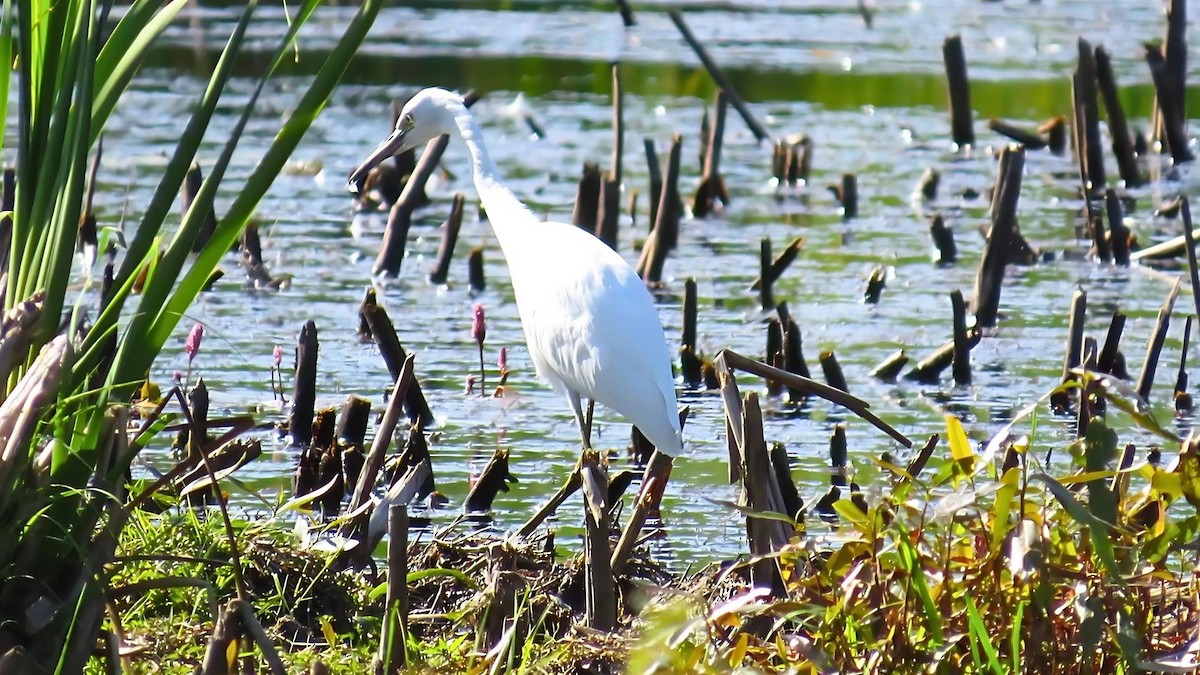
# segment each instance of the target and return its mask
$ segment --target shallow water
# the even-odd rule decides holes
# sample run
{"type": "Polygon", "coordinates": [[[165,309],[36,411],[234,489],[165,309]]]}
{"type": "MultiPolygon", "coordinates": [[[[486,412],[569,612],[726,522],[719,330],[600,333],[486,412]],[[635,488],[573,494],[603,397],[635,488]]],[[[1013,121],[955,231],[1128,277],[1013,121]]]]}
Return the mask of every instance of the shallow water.
{"type": "MultiPolygon", "coordinates": [[[[610,157],[609,60],[622,59],[626,122],[625,189],[641,192],[637,223],[622,219],[619,251],[632,262],[645,231],[646,173],[640,139],[653,138],[664,153],[672,132],[684,133],[682,191],[689,197],[698,179],[698,129],[714,87],[661,9],[677,5],[773,135],[808,133],[817,147],[810,186],[779,200],[770,182],[770,154],[730,109],[722,165],[733,202],[720,218],[685,221],[657,307],[673,346],[677,344],[683,279],[697,279],[701,350],[710,356],[725,346],[755,358],[764,352],[765,330],[750,283],[758,274],[759,241],[769,236],[778,250],[800,234],[805,248],[774,289],[801,323],[810,368],[821,350],[835,349],[852,391],[915,440],[942,430],[945,410],[962,416],[977,441],[1055,384],[1061,372],[1067,308],[1077,285],[1089,290],[1088,332],[1101,338],[1115,306],[1129,313],[1124,350],[1135,373],[1160,304],[1175,273],[1103,267],[1083,259],[1087,243],[1073,239],[1078,207],[1074,159],[1029,152],[1020,208],[1021,231],[1054,259],[1033,268],[1010,268],[999,327],[973,351],[974,383],[963,387],[878,382],[867,373],[900,346],[918,359],[950,337],[950,290],[971,294],[987,200],[962,197],[966,189],[986,194],[995,173],[994,150],[1004,141],[982,125],[992,115],[1031,125],[1070,110],[1069,81],[1078,33],[1111,49],[1132,124],[1144,129],[1153,97],[1139,44],[1163,33],[1155,2],[992,2],[882,3],[869,30],[850,3],[758,2],[637,3],[639,26],[626,32],[608,3],[428,2],[385,8],[346,82],[294,155],[296,171],[280,177],[259,212],[268,267],[295,280],[282,293],[246,290],[231,256],[223,280],[193,308],[155,374],[162,381],[185,369],[182,340],[194,319],[209,328],[195,371],[209,383],[215,415],[249,410],[279,420],[267,380],[275,344],[290,352],[301,324],[311,317],[320,326],[319,405],[338,405],[353,393],[381,405],[389,377],[375,349],[357,342],[357,313],[383,229],[384,215],[352,216],[344,178],[387,132],[390,101],[419,86],[474,88],[486,95],[476,108],[493,155],[513,190],[538,213],[569,220],[580,166],[610,157]],[[966,158],[952,153],[944,104],[941,40],[952,31],[964,34],[979,143],[966,158]],[[956,233],[961,262],[945,270],[931,265],[926,213],[939,208],[956,233]],[[848,171],[859,174],[860,217],[845,222],[826,187],[848,171]],[[547,134],[537,141],[504,110],[523,91],[547,134]],[[889,279],[878,306],[861,302],[865,280],[874,264],[888,265],[889,279]],[[928,166],[943,175],[936,203],[914,204],[911,192],[928,166]]],[[[577,457],[577,433],[566,403],[535,379],[523,342],[503,261],[486,222],[479,222],[463,148],[453,142],[442,164],[456,175],[430,184],[433,205],[418,212],[400,277],[379,288],[438,420],[430,441],[439,488],[452,504],[434,517],[448,521],[467,492],[467,478],[500,446],[509,447],[517,484],[494,503],[497,527],[518,525],[559,484],[577,457]],[[474,301],[488,310],[488,361],[507,346],[512,395],[499,400],[464,395],[464,379],[478,365],[469,326],[474,301]],[[463,191],[469,204],[447,286],[426,283],[454,192],[463,191]],[[485,246],[488,290],[472,298],[466,286],[466,251],[485,246]]],[[[116,225],[145,202],[235,12],[208,3],[171,31],[142,81],[122,102],[107,134],[97,209],[102,224],[116,225]]],[[[742,518],[706,500],[734,498],[726,478],[723,410],[714,392],[680,391],[693,413],[686,427],[687,455],[676,462],[664,508],[669,537],[664,553],[684,563],[735,553],[744,549],[742,518]]],[[[852,462],[868,492],[880,483],[870,458],[901,449],[873,427],[820,401],[795,411],[768,399],[767,438],[786,443],[807,502],[825,491],[828,437],[836,423],[846,424],[852,462]]],[[[323,8],[299,45],[301,60],[269,89],[226,184],[249,171],[352,8],[323,8]]],[[[272,451],[238,475],[269,498],[287,488],[296,457],[270,436],[272,451]]],[[[1131,226],[1144,243],[1179,225],[1152,219],[1152,206],[1181,187],[1161,184],[1131,191],[1138,201],[1131,226]]],[[[1174,324],[1157,377],[1157,402],[1165,405],[1178,361],[1182,324],[1174,324]]],[[[628,443],[628,426],[599,409],[595,445],[622,448],[628,443]]],[[[1036,453],[1072,433],[1074,421],[1042,414],[1036,453]]],[[[582,510],[577,497],[559,511],[560,543],[575,545],[582,510]]],[[[263,59],[244,58],[227,111],[247,95],[263,59]]],[[[255,36],[265,48],[279,31],[280,8],[265,8],[255,36]]],[[[217,123],[201,162],[211,163],[232,117],[217,123]]],[[[762,388],[760,379],[741,376],[742,391],[762,388]]],[[[1189,313],[1192,299],[1184,294],[1176,310],[1189,313]]]]}

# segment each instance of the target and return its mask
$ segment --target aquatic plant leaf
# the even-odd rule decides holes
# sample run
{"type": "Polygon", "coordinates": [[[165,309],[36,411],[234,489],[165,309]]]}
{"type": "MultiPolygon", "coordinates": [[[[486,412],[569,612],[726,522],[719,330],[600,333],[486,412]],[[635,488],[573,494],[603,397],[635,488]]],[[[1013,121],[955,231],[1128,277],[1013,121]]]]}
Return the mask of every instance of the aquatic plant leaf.
{"type": "Polygon", "coordinates": [[[1200,456],[1194,443],[1188,442],[1179,457],[1179,462],[1176,471],[1180,475],[1182,493],[1189,504],[1200,511],[1200,456]]]}
{"type": "Polygon", "coordinates": [[[1077,522],[1088,529],[1094,552],[1099,558],[1105,569],[1114,580],[1119,580],[1120,576],[1113,547],[1108,535],[1114,526],[1100,519],[1090,510],[1079,502],[1069,490],[1054,478],[1044,473],[1037,473],[1030,478],[1043,482],[1071,517],[1077,522]]]}
{"type": "Polygon", "coordinates": [[[842,517],[853,524],[859,531],[865,534],[869,534],[872,529],[871,518],[849,499],[839,499],[833,503],[834,510],[842,517]]]}
{"type": "Polygon", "coordinates": [[[997,491],[992,510],[992,530],[990,546],[992,553],[997,552],[1007,533],[1010,520],[1012,503],[1018,491],[1020,475],[1020,467],[1012,467],[1005,472],[1000,481],[1000,485],[997,491]]]}
{"type": "Polygon", "coordinates": [[[946,415],[947,435],[947,439],[951,452],[952,459],[959,461],[968,459],[974,457],[974,452],[961,421],[956,417],[950,414],[946,415]]]}

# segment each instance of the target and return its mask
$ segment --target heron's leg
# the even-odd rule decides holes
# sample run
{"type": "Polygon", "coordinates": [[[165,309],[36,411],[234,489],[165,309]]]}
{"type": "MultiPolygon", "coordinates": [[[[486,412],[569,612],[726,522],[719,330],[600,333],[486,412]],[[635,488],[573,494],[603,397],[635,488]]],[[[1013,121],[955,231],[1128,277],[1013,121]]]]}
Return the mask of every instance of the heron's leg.
{"type": "Polygon", "coordinates": [[[594,403],[589,403],[588,414],[585,418],[582,406],[582,401],[580,395],[574,391],[568,391],[567,395],[573,411],[576,418],[578,427],[581,435],[583,450],[591,450],[590,438],[591,428],[591,414],[594,403]]]}

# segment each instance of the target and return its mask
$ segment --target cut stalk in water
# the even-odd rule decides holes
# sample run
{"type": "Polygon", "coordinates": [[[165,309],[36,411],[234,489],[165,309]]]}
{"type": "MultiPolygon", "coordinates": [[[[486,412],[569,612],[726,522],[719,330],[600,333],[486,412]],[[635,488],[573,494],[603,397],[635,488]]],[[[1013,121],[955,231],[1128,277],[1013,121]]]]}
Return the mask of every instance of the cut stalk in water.
{"type": "Polygon", "coordinates": [[[301,447],[310,445],[312,438],[312,425],[315,405],[318,346],[317,328],[314,321],[308,320],[300,331],[296,351],[296,362],[292,403],[289,418],[289,432],[292,444],[301,447]]]}
{"type": "Polygon", "coordinates": [[[957,261],[957,248],[952,230],[947,226],[940,212],[933,215],[930,222],[930,236],[933,241],[937,255],[934,262],[941,266],[951,266],[957,261]]]}
{"type": "Polygon", "coordinates": [[[951,35],[945,39],[942,50],[948,85],[948,92],[952,137],[954,142],[960,149],[975,144],[967,67],[961,37],[957,35],[951,35]]]}
{"type": "Polygon", "coordinates": [[[694,35],[684,20],[682,13],[678,10],[673,9],[668,12],[671,19],[685,40],[696,54],[714,81],[728,97],[730,102],[739,113],[759,142],[770,138],[770,134],[754,117],[748,106],[735,89],[703,46],[694,35]]]}
{"type": "Polygon", "coordinates": [[[1156,370],[1169,326],[1171,313],[1181,287],[1180,280],[1176,279],[1168,293],[1158,314],[1152,337],[1148,345],[1141,372],[1137,381],[1136,389],[1139,395],[1144,401],[1149,402],[1156,370]]]}
{"type": "Polygon", "coordinates": [[[1001,152],[996,194],[992,207],[992,221],[976,275],[973,308],[979,327],[994,327],[997,321],[1003,278],[1013,241],[1017,235],[1016,212],[1020,196],[1021,180],[1026,150],[1020,146],[1008,146],[1001,152]]]}
{"type": "Polygon", "coordinates": [[[871,376],[886,382],[894,382],[910,359],[904,350],[900,349],[882,362],[871,372],[871,376]]]}
{"type": "Polygon", "coordinates": [[[462,193],[456,193],[453,199],[450,214],[442,226],[442,237],[438,250],[436,261],[429,275],[429,282],[438,285],[446,283],[450,264],[462,222],[464,207],[464,197],[462,193]]]}
{"type": "Polygon", "coordinates": [[[1133,142],[1129,130],[1124,110],[1120,100],[1119,93],[1109,54],[1103,45],[1095,47],[1094,58],[1099,88],[1104,104],[1108,127],[1112,142],[1112,149],[1117,162],[1119,175],[1127,188],[1136,187],[1142,184],[1133,142]]]}
{"type": "Polygon", "coordinates": [[[819,356],[819,360],[821,365],[823,374],[829,386],[842,391],[848,392],[847,382],[835,355],[834,351],[822,351],[819,356]]]}

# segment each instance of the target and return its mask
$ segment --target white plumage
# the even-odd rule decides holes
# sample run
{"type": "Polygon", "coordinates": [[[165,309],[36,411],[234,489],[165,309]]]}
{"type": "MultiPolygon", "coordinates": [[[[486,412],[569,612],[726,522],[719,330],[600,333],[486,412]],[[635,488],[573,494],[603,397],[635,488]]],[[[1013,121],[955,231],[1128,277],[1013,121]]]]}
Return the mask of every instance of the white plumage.
{"type": "Polygon", "coordinates": [[[571,224],[540,221],[504,186],[483,142],[481,130],[457,94],[431,87],[420,92],[407,103],[394,131],[351,176],[351,187],[361,183],[370,169],[390,157],[446,133],[464,139],[472,159],[474,183],[507,262],[528,349],[538,374],[568,398],[582,431],[583,417],[581,399],[587,398],[613,409],[634,424],[663,454],[676,455],[683,449],[669,352],[652,299],[641,280],[623,258],[601,241],[571,224]]]}

